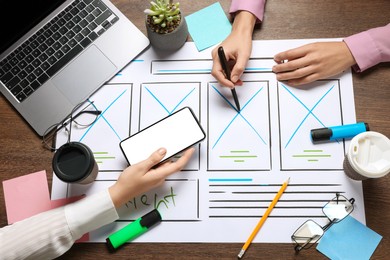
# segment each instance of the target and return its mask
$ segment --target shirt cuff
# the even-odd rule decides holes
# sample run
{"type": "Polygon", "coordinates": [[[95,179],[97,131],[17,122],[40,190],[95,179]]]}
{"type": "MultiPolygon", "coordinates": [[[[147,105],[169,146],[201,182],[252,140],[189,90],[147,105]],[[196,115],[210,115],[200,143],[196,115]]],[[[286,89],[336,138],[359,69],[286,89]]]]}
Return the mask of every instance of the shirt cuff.
{"type": "Polygon", "coordinates": [[[375,43],[367,31],[366,31],[348,37],[344,39],[345,44],[346,43],[354,58],[357,66],[354,66],[354,69],[359,72],[361,72],[379,63],[380,57],[380,53],[375,44],[375,43]]]}
{"type": "Polygon", "coordinates": [[[71,232],[75,240],[79,239],[82,235],[105,225],[113,222],[119,218],[118,214],[113,203],[109,193],[108,189],[92,195],[71,204],[65,205],[65,215],[71,232]]]}
{"type": "Polygon", "coordinates": [[[255,15],[257,19],[256,23],[260,23],[263,19],[264,14],[265,2],[267,0],[244,0],[246,1],[238,0],[233,0],[230,7],[229,13],[233,16],[234,16],[236,12],[241,11],[248,11],[255,15]]]}
{"type": "Polygon", "coordinates": [[[346,43],[355,59],[358,67],[356,71],[360,72],[365,70],[381,62],[386,62],[390,61],[390,24],[387,24],[386,26],[374,28],[368,30],[348,37],[344,39],[345,44],[346,43]]]}

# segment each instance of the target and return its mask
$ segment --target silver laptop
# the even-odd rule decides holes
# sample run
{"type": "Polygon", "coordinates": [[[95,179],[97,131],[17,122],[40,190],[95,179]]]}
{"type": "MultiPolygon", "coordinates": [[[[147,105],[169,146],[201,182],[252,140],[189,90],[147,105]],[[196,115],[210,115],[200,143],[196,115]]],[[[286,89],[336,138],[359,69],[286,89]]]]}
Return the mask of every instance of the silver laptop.
{"type": "Polygon", "coordinates": [[[149,41],[109,0],[55,0],[11,1],[1,1],[0,6],[0,91],[6,98],[41,137],[51,125],[59,122],[69,115],[73,108],[85,100],[100,87],[117,73],[136,56],[149,45],[149,41]]]}

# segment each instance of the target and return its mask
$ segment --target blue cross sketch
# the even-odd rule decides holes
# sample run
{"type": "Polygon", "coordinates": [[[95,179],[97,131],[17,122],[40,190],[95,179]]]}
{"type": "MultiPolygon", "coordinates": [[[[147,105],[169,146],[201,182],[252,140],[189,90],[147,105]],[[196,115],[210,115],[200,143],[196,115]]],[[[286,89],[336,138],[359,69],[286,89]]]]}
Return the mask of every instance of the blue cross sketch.
{"type": "Polygon", "coordinates": [[[194,92],[195,88],[194,88],[188,93],[175,105],[173,109],[169,110],[159,99],[148,87],[145,87],[145,88],[148,92],[161,106],[168,114],[169,115],[176,111],[176,110],[188,97],[189,96],[194,92]]]}
{"type": "MultiPolygon", "coordinates": [[[[89,126],[81,137],[79,141],[81,142],[100,119],[102,119],[106,122],[109,127],[117,137],[119,140],[120,142],[123,138],[124,137],[120,137],[118,133],[110,123],[104,114],[122,97],[127,90],[125,90],[113,100],[102,112],[98,117],[94,123],[90,126],[89,126]]],[[[98,109],[94,103],[90,100],[89,99],[87,100],[97,111],[98,109]]]]}
{"type": "Polygon", "coordinates": [[[241,113],[248,105],[263,89],[263,87],[262,87],[245,103],[242,107],[240,111],[238,111],[235,107],[215,86],[211,85],[214,90],[233,108],[236,111],[236,115],[235,115],[224,129],[212,147],[213,150],[215,146],[216,146],[223,136],[228,129],[236,119],[239,115],[248,125],[256,134],[265,145],[266,143],[264,140],[258,132],[253,126],[241,113]]]}
{"type": "Polygon", "coordinates": [[[283,84],[281,82],[282,87],[304,107],[308,112],[297,127],[290,137],[284,148],[288,148],[287,147],[303,124],[308,117],[310,115],[311,115],[324,127],[326,127],[323,123],[313,112],[313,111],[320,103],[330,92],[334,87],[334,85],[329,89],[327,90],[325,94],[322,95],[320,99],[316,102],[314,106],[310,109],[295,95],[283,84]]]}

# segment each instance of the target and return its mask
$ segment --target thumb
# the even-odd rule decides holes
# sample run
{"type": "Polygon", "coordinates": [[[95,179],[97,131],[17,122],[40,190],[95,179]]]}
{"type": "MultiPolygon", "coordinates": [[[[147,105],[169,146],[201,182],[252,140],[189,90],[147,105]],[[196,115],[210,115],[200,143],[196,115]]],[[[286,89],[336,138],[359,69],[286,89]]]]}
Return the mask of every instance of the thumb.
{"type": "Polygon", "coordinates": [[[231,80],[233,83],[237,83],[237,82],[241,77],[245,69],[246,64],[247,60],[247,59],[242,58],[238,58],[232,70],[231,75],[231,80]]]}
{"type": "Polygon", "coordinates": [[[150,169],[157,164],[163,159],[166,154],[166,149],[164,148],[159,148],[159,149],[151,154],[148,158],[143,161],[142,160],[139,164],[146,170],[148,170],[150,169]]]}

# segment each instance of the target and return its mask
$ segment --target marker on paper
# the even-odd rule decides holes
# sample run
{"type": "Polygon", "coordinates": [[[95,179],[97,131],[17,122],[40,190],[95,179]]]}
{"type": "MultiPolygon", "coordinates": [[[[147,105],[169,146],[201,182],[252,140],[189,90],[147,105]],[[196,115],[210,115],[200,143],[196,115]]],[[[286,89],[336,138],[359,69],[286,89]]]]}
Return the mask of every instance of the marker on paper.
{"type": "Polygon", "coordinates": [[[110,235],[106,240],[108,249],[112,252],[114,251],[125,243],[134,239],[149,230],[149,228],[158,223],[162,220],[161,216],[157,209],[155,209],[150,212],[139,218],[130,224],[110,235]]]}
{"type": "Polygon", "coordinates": [[[369,131],[369,127],[367,123],[362,122],[358,122],[360,123],[337,126],[329,127],[325,128],[313,129],[311,131],[311,138],[313,143],[321,142],[326,141],[330,141],[340,139],[349,139],[363,132],[369,131]]]}

